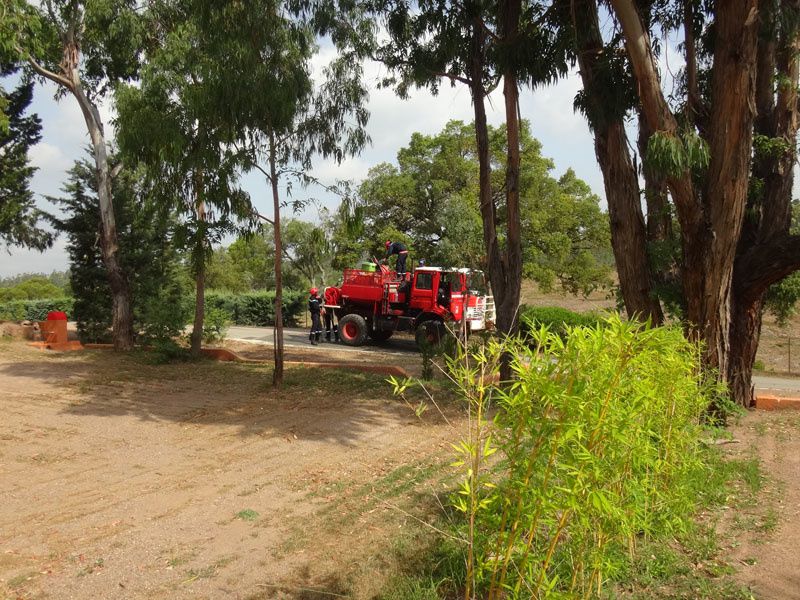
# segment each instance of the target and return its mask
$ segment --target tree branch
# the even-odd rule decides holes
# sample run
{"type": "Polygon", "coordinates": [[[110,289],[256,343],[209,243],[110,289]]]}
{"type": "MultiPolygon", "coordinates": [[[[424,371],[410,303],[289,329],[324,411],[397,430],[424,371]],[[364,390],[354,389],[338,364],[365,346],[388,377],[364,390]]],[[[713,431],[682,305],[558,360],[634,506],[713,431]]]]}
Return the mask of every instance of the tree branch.
{"type": "Polygon", "coordinates": [[[471,85],[471,80],[467,78],[449,73],[430,70],[429,71],[430,74],[438,77],[447,78],[452,81],[456,81],[462,83],[466,85],[471,85]]]}
{"type": "Polygon", "coordinates": [[[736,261],[734,277],[736,295],[743,301],[747,302],[758,297],[766,291],[769,286],[779,281],[794,272],[800,270],[800,235],[787,235],[753,246],[736,261]]]}
{"type": "Polygon", "coordinates": [[[274,226],[274,221],[261,214],[253,208],[252,214],[258,218],[259,218],[265,221],[271,225],[274,226]]]}
{"type": "Polygon", "coordinates": [[[29,53],[25,51],[19,46],[15,44],[15,49],[20,55],[25,56],[27,61],[36,73],[66,88],[71,91],[74,89],[71,81],[65,77],[49,70],[39,64],[29,53]]]}

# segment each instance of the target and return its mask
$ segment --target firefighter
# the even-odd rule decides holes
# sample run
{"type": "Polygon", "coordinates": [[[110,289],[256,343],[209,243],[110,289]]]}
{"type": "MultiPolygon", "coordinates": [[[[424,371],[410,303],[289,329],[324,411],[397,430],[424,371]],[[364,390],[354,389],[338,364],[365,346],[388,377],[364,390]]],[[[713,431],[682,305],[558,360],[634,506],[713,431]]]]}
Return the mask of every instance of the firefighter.
{"type": "Polygon", "coordinates": [[[397,254],[396,269],[395,269],[398,276],[402,279],[404,278],[406,271],[405,265],[408,253],[406,245],[401,242],[393,242],[390,240],[386,240],[385,245],[387,254],[384,260],[388,260],[393,254],[397,254]]]}
{"type": "Polygon", "coordinates": [[[323,293],[324,304],[328,306],[328,308],[323,307],[323,315],[325,327],[325,338],[327,342],[331,342],[331,332],[333,332],[335,343],[340,341],[339,337],[338,326],[336,322],[334,311],[330,306],[337,304],[337,288],[328,286],[325,289],[323,293]]]}
{"type": "Polygon", "coordinates": [[[318,345],[322,331],[320,316],[324,311],[321,300],[318,295],[318,289],[314,287],[309,290],[310,296],[308,303],[308,306],[312,321],[309,339],[312,345],[318,345]]]}

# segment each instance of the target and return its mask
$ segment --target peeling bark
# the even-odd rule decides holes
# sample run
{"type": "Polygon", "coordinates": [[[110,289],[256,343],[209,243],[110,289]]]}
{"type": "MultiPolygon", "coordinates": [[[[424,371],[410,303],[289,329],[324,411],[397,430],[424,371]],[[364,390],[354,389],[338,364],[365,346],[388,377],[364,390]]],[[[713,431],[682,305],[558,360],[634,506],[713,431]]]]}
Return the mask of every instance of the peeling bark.
{"type": "Polygon", "coordinates": [[[599,59],[604,51],[595,0],[571,0],[572,23],[576,33],[580,73],[589,106],[587,111],[594,134],[595,153],[603,175],[611,225],[611,240],[624,304],[629,318],[639,318],[659,325],[663,320],[663,312],[652,288],[652,276],[648,262],[645,223],[641,208],[639,184],[635,167],[628,148],[628,141],[624,126],[623,115],[609,114],[601,99],[606,91],[598,80],[599,59]]]}

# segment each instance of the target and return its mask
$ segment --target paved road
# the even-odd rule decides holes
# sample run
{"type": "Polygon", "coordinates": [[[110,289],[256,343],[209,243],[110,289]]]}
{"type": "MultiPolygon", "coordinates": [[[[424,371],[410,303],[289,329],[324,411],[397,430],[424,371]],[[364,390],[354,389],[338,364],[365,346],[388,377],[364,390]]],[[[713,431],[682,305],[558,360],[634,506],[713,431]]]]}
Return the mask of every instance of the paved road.
{"type": "Polygon", "coordinates": [[[793,395],[800,396],[800,378],[783,377],[762,375],[755,375],[753,378],[757,390],[777,392],[780,395],[793,395]]]}
{"type": "MultiPolygon", "coordinates": [[[[361,354],[379,351],[384,354],[395,354],[402,356],[418,351],[414,339],[406,335],[399,335],[383,343],[377,343],[369,342],[364,346],[356,348],[340,344],[336,346],[343,352],[361,354]]],[[[782,395],[795,395],[800,396],[800,378],[796,378],[760,375],[753,376],[756,389],[764,391],[769,391],[782,395]]],[[[227,337],[234,340],[256,341],[272,343],[272,328],[230,326],[227,337]]],[[[286,328],[284,342],[286,346],[308,346],[308,329],[286,328]]]]}
{"type": "MultiPolygon", "coordinates": [[[[335,346],[344,352],[355,353],[370,353],[379,351],[383,354],[396,354],[400,356],[406,356],[410,353],[417,351],[416,343],[411,336],[401,334],[394,336],[388,341],[381,343],[377,343],[369,341],[362,347],[353,347],[340,344],[335,346]]],[[[227,338],[231,340],[255,341],[273,343],[273,328],[238,326],[231,326],[227,333],[227,338]]],[[[309,329],[284,328],[284,345],[290,347],[305,347],[309,345],[309,329]]]]}

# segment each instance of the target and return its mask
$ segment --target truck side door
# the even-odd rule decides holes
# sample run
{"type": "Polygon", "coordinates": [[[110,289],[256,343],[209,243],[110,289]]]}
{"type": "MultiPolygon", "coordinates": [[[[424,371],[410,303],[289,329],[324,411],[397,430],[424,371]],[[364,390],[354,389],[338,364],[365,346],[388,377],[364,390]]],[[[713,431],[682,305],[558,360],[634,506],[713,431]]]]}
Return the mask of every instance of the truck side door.
{"type": "Polygon", "coordinates": [[[428,311],[434,304],[435,299],[434,280],[435,273],[430,271],[415,270],[414,277],[413,288],[411,294],[411,298],[410,307],[428,311]]]}

